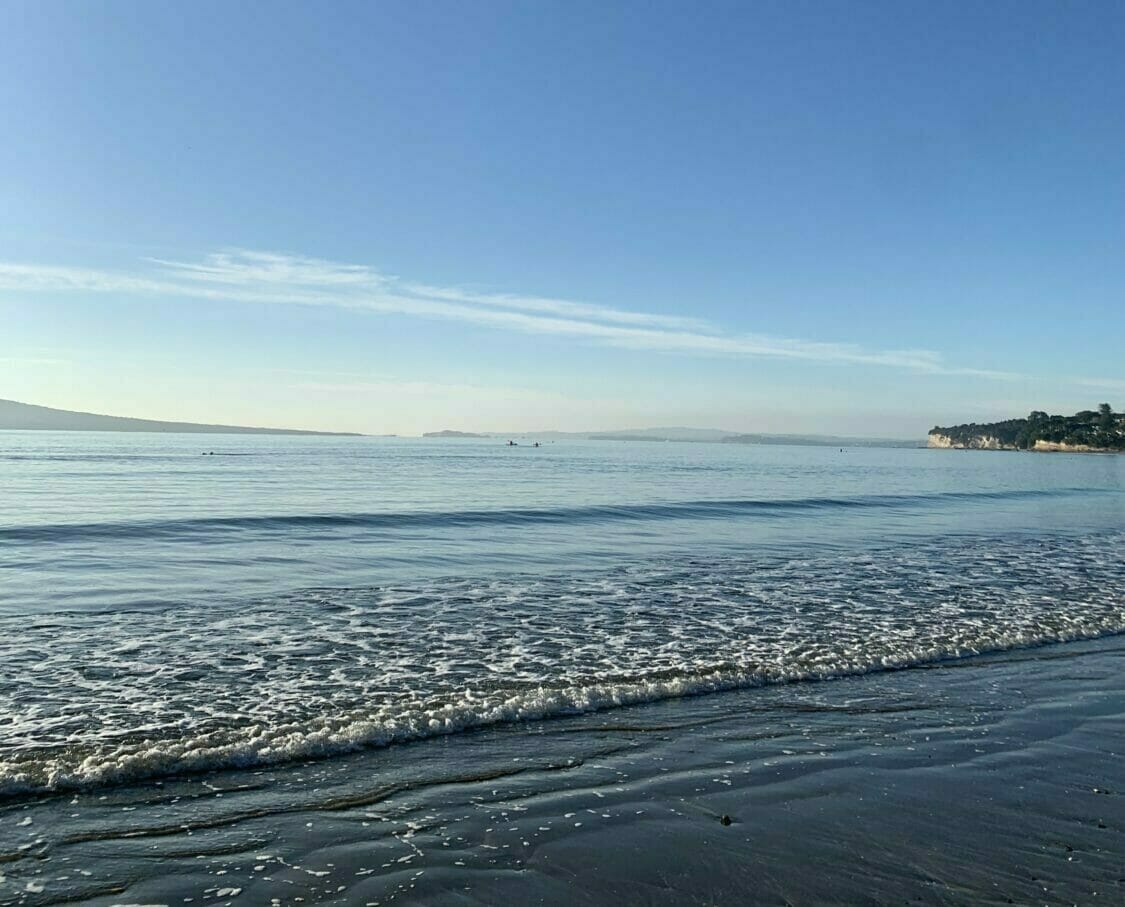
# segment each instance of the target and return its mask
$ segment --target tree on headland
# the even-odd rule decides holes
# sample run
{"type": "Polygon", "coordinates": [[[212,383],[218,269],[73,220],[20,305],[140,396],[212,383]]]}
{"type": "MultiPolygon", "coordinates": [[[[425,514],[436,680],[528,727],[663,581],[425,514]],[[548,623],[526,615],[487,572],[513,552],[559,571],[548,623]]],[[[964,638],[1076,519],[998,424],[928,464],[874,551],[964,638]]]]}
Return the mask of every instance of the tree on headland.
{"type": "Polygon", "coordinates": [[[1111,430],[1114,426],[1114,414],[1112,408],[1109,403],[1101,403],[1098,409],[1098,423],[1100,428],[1107,430],[1111,430]]]}
{"type": "Polygon", "coordinates": [[[1026,419],[1016,419],[984,424],[971,423],[944,428],[936,426],[929,434],[946,436],[955,447],[995,447],[1024,450],[1035,448],[1038,441],[1083,448],[1125,451],[1125,415],[1116,413],[1108,403],[1101,403],[1096,410],[1083,410],[1072,416],[1050,415],[1043,411],[1031,411],[1026,419]]]}

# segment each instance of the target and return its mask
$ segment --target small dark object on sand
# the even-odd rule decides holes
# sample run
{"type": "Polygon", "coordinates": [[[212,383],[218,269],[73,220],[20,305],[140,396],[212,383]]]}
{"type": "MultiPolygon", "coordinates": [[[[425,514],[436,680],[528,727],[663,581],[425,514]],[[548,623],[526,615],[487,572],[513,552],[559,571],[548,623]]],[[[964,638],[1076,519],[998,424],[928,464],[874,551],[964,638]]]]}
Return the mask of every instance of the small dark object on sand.
{"type": "Polygon", "coordinates": [[[729,815],[723,814],[720,818],[720,823],[724,826],[730,826],[733,820],[729,815]]]}

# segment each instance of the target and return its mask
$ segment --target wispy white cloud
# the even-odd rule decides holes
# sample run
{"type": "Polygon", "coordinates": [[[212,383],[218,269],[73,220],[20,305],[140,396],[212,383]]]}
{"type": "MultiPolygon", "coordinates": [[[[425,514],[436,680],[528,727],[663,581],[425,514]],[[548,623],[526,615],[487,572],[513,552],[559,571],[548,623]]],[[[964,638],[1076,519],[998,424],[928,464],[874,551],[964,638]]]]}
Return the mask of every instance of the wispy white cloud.
{"type": "Polygon", "coordinates": [[[0,290],[66,292],[71,291],[110,292],[156,292],[163,288],[158,281],[109,272],[56,266],[31,265],[0,262],[0,290]]]}
{"type": "MultiPolygon", "coordinates": [[[[1007,381],[1026,380],[1028,376],[1005,371],[962,367],[947,363],[941,353],[924,349],[872,349],[858,345],[773,336],[725,332],[697,319],[543,297],[483,292],[411,282],[366,266],[271,252],[229,250],[212,254],[197,262],[147,258],[147,271],[129,273],[51,266],[0,263],[0,290],[138,294],[190,297],[251,303],[329,306],[387,314],[466,322],[503,330],[570,337],[623,348],[693,354],[756,357],[897,368],[916,372],[1007,381]]],[[[1074,383],[1110,387],[1115,383],[1076,378],[1074,383]]]]}
{"type": "Polygon", "coordinates": [[[446,303],[456,306],[496,308],[543,315],[676,329],[708,330],[708,324],[697,319],[636,312],[589,304],[534,296],[480,293],[453,287],[439,287],[403,280],[362,265],[342,264],[308,257],[239,250],[211,254],[201,263],[148,259],[173,275],[186,280],[237,287],[261,288],[270,287],[283,291],[296,287],[340,290],[363,294],[369,302],[380,301],[394,305],[433,303],[446,303]]]}
{"type": "Polygon", "coordinates": [[[211,253],[201,262],[185,262],[155,258],[144,259],[186,279],[232,285],[262,285],[340,287],[370,287],[388,280],[367,266],[342,264],[308,257],[246,250],[211,253]]]}

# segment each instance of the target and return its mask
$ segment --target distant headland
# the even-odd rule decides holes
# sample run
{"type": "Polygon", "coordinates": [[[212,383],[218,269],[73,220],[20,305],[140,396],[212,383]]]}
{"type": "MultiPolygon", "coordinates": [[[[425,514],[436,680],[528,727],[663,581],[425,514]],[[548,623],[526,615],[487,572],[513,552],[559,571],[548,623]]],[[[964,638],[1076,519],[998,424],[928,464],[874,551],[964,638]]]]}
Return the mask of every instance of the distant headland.
{"type": "Polygon", "coordinates": [[[423,433],[422,437],[427,438],[486,438],[490,435],[477,433],[452,430],[442,430],[423,433]]]}
{"type": "Polygon", "coordinates": [[[217,434],[288,435],[323,436],[358,436],[357,433],[331,432],[278,428],[268,428],[151,420],[64,410],[0,399],[0,430],[88,431],[217,434]]]}
{"type": "Polygon", "coordinates": [[[971,423],[948,427],[935,427],[929,432],[928,446],[932,448],[999,450],[1024,450],[1054,452],[1125,452],[1125,414],[1115,413],[1108,403],[1102,403],[1097,410],[1081,411],[1072,416],[1050,415],[1041,411],[1034,411],[1026,418],[983,424],[971,423]]]}

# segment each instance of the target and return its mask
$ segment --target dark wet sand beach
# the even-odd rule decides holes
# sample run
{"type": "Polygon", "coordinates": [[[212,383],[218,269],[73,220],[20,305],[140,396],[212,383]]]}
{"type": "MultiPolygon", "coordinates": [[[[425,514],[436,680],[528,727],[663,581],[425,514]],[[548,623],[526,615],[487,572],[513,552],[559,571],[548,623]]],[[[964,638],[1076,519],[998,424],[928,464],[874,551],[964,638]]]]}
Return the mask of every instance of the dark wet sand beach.
{"type": "Polygon", "coordinates": [[[534,904],[1123,903],[1125,889],[1125,637],[1108,637],[855,677],[702,696],[458,735],[266,770],[230,771],[0,805],[0,902],[7,904],[534,904]]]}

